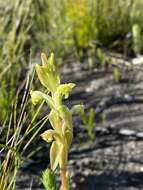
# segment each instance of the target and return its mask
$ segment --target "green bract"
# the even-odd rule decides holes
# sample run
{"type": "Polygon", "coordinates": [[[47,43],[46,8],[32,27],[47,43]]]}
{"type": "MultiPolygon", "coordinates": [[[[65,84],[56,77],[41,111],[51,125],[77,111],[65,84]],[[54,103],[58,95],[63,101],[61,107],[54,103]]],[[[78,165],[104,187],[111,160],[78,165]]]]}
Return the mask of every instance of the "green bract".
{"type": "Polygon", "coordinates": [[[50,93],[51,92],[54,93],[57,89],[60,84],[60,77],[58,69],[54,61],[54,55],[52,52],[50,57],[49,60],[47,59],[46,55],[42,53],[41,56],[42,62],[42,66],[41,66],[37,64],[35,65],[37,66],[35,66],[38,77],[42,85],[46,87],[50,93]]]}

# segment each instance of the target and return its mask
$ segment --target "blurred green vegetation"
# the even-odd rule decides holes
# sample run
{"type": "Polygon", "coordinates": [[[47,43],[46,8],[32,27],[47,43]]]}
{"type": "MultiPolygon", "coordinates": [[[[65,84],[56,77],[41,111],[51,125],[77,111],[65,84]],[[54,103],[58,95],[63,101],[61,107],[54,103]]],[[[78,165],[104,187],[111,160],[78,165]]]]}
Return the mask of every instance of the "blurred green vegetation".
{"type": "Polygon", "coordinates": [[[30,56],[30,50],[33,58],[37,58],[42,51],[47,52],[53,51],[58,55],[61,60],[71,56],[77,59],[83,56],[88,56],[96,54],[96,46],[98,49],[99,43],[101,47],[112,47],[116,48],[115,44],[121,41],[125,40],[127,35],[128,34],[133,32],[133,38],[131,38],[131,45],[129,48],[136,54],[143,52],[141,43],[143,31],[143,1],[141,0],[83,0],[36,0],[6,0],[4,1],[0,0],[0,77],[0,121],[6,117],[14,96],[19,85],[24,80],[28,67],[30,56]],[[135,26],[138,26],[139,35],[135,37],[135,26]],[[92,50],[92,54],[88,52],[92,50]]]}

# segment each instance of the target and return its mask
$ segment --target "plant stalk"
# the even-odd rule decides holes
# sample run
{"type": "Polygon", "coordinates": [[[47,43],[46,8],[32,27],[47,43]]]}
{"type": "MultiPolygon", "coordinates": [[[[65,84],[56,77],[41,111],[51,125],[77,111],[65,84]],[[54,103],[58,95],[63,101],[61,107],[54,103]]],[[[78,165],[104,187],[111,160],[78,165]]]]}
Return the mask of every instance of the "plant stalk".
{"type": "Polygon", "coordinates": [[[64,169],[60,169],[61,181],[61,185],[60,190],[69,190],[68,179],[67,173],[67,169],[66,168],[64,169]]]}

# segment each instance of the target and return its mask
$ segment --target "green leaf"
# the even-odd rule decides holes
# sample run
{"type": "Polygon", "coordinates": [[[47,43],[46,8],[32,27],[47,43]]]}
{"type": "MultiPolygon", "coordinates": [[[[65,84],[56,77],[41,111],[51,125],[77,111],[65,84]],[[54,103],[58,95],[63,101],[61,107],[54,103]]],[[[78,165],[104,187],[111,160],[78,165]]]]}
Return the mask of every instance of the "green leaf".
{"type": "Polygon", "coordinates": [[[51,169],[54,171],[57,167],[58,166],[61,155],[61,149],[62,151],[61,147],[62,149],[62,144],[58,143],[54,141],[51,146],[50,151],[50,161],[51,169]]]}
{"type": "Polygon", "coordinates": [[[56,112],[58,111],[52,110],[49,115],[49,120],[52,126],[57,132],[61,133],[61,129],[62,121],[60,117],[59,119],[59,114],[56,112]]]}
{"type": "Polygon", "coordinates": [[[58,109],[60,116],[65,123],[65,129],[68,128],[72,131],[73,130],[72,127],[72,117],[70,111],[67,106],[61,106],[59,107],[58,108],[58,109]]]}
{"type": "Polygon", "coordinates": [[[81,119],[84,125],[87,125],[88,119],[84,111],[84,105],[76,105],[72,107],[71,112],[72,116],[74,114],[79,116],[81,119]]]}
{"type": "Polygon", "coordinates": [[[55,63],[54,57],[54,53],[50,53],[52,54],[50,56],[48,60],[47,57],[43,52],[41,55],[42,64],[44,68],[44,70],[45,68],[48,73],[52,72],[56,72],[57,75],[59,75],[58,68],[56,64],[55,63]]]}
{"type": "Polygon", "coordinates": [[[57,66],[56,68],[57,65],[55,64],[54,55],[52,52],[49,59],[50,65],[53,71],[56,71],[57,66]]]}
{"type": "Polygon", "coordinates": [[[42,174],[42,182],[46,190],[57,190],[56,181],[54,174],[50,169],[46,169],[42,174]]]}
{"type": "Polygon", "coordinates": [[[73,137],[73,133],[69,130],[66,130],[65,133],[65,137],[68,148],[71,146],[72,141],[73,137]]]}
{"type": "Polygon", "coordinates": [[[50,67],[50,63],[49,65],[47,57],[43,52],[41,55],[42,64],[45,68],[49,68],[50,67]]]}
{"type": "Polygon", "coordinates": [[[68,155],[68,151],[66,147],[63,145],[61,147],[61,152],[60,163],[59,161],[60,167],[61,169],[65,169],[65,167],[67,164],[68,155]]]}
{"type": "Polygon", "coordinates": [[[56,109],[54,103],[54,102],[51,97],[52,96],[50,96],[46,94],[42,93],[42,96],[43,98],[50,107],[52,109],[56,109]]]}
{"type": "Polygon", "coordinates": [[[71,110],[71,114],[75,114],[81,116],[85,114],[84,111],[84,105],[74,105],[71,110]]]}
{"type": "Polygon", "coordinates": [[[37,64],[36,64],[35,68],[39,79],[42,85],[46,87],[48,90],[49,91],[51,91],[51,85],[49,83],[49,76],[47,74],[46,70],[41,66],[37,64]]]}
{"type": "Polygon", "coordinates": [[[88,123],[88,133],[91,139],[93,139],[94,135],[93,131],[94,127],[94,126],[95,112],[93,108],[91,108],[89,112],[88,123]]]}

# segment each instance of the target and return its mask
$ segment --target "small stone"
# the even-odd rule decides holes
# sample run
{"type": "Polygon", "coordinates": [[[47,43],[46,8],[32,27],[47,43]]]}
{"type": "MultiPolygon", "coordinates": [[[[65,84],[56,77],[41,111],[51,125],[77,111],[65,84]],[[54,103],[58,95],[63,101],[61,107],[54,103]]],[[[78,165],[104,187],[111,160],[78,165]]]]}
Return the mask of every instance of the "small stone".
{"type": "Polygon", "coordinates": [[[143,64],[143,56],[142,56],[132,59],[132,63],[135,65],[143,64]]]}
{"type": "Polygon", "coordinates": [[[74,183],[72,183],[72,187],[75,188],[76,188],[76,184],[74,183]]]}
{"type": "Polygon", "coordinates": [[[127,129],[120,129],[119,134],[127,136],[131,136],[135,135],[135,131],[127,129]]]}
{"type": "Polygon", "coordinates": [[[74,165],[75,164],[75,160],[69,160],[69,164],[74,165]]]}
{"type": "Polygon", "coordinates": [[[90,172],[91,171],[85,170],[84,173],[85,176],[89,176],[90,172]]]}
{"type": "Polygon", "coordinates": [[[84,177],[81,177],[80,180],[80,182],[84,182],[85,181],[84,177]]]}
{"type": "Polygon", "coordinates": [[[136,137],[141,138],[143,138],[143,132],[140,132],[136,134],[136,137]]]}
{"type": "Polygon", "coordinates": [[[124,96],[125,100],[130,102],[134,100],[133,96],[129,95],[130,94],[125,94],[124,96]]]}

